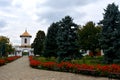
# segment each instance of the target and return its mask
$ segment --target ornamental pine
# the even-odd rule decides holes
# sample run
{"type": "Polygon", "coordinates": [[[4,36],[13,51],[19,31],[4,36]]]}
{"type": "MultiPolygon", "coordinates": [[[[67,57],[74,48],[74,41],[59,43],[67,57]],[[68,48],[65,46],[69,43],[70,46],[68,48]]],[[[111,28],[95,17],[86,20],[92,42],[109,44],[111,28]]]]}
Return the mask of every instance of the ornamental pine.
{"type": "Polygon", "coordinates": [[[105,61],[107,61],[107,63],[111,63],[116,60],[120,60],[120,11],[118,10],[118,6],[116,6],[113,2],[111,5],[110,3],[104,11],[105,11],[105,12],[103,16],[104,17],[103,19],[100,23],[102,26],[101,38],[100,40],[101,46],[103,50],[105,58],[105,61]]]}

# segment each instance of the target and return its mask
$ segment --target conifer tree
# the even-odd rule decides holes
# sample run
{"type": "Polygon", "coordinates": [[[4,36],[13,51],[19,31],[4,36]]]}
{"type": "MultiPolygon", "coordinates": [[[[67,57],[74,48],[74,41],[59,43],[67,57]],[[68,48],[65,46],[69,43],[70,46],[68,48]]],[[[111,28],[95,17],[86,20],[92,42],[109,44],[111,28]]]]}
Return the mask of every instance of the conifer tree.
{"type": "Polygon", "coordinates": [[[103,16],[103,20],[99,23],[102,25],[102,29],[101,38],[100,40],[104,54],[105,58],[105,61],[107,61],[107,63],[112,63],[114,61],[118,59],[119,61],[120,59],[120,48],[119,50],[120,44],[120,10],[119,12],[118,6],[117,6],[113,3],[111,4],[109,4],[105,10],[105,12],[103,16]]]}
{"type": "Polygon", "coordinates": [[[52,56],[57,57],[57,50],[58,48],[56,40],[58,29],[58,22],[54,23],[52,23],[50,27],[49,26],[48,30],[45,42],[45,47],[44,54],[42,54],[46,57],[51,57],[52,56]]]}
{"type": "Polygon", "coordinates": [[[77,29],[78,31],[78,25],[74,23],[73,24],[73,20],[70,16],[66,16],[66,17],[62,19],[59,23],[59,26],[57,38],[58,50],[57,55],[58,53],[58,60],[59,62],[63,61],[67,61],[68,59],[68,61],[75,58],[78,54],[79,56],[78,52],[79,54],[79,47],[77,42],[78,40],[77,29]]]}
{"type": "Polygon", "coordinates": [[[44,46],[45,35],[44,31],[39,30],[36,35],[36,39],[35,37],[33,44],[32,42],[32,46],[34,49],[34,54],[37,55],[42,55],[43,54],[44,46]]]}

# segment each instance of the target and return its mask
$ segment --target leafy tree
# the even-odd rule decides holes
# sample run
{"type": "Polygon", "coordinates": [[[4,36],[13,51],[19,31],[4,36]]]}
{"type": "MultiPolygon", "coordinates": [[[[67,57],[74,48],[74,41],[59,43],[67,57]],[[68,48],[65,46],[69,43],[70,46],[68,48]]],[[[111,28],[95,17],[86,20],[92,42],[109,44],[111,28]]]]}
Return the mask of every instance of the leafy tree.
{"type": "MultiPolygon", "coordinates": [[[[66,17],[62,19],[59,23],[59,28],[57,36],[58,51],[57,53],[58,55],[58,60],[59,62],[64,61],[70,60],[73,59],[78,55],[79,51],[79,47],[77,43],[78,38],[77,34],[78,26],[77,24],[73,23],[73,19],[69,16],[66,16],[66,17]]],[[[79,55],[81,56],[80,53],[79,55]]]]}
{"type": "Polygon", "coordinates": [[[58,48],[56,40],[58,29],[58,24],[60,23],[56,22],[58,23],[52,23],[50,27],[48,28],[48,32],[46,37],[45,44],[44,56],[47,57],[51,57],[52,56],[57,57],[57,48],[58,48]]]}
{"type": "Polygon", "coordinates": [[[87,22],[85,26],[81,27],[78,31],[79,37],[79,41],[80,49],[87,51],[85,50],[91,50],[89,51],[93,52],[93,56],[96,56],[97,50],[100,50],[100,46],[99,41],[100,35],[99,35],[101,31],[101,27],[99,26],[95,26],[95,24],[91,21],[89,22],[87,22]]]}
{"type": "Polygon", "coordinates": [[[42,55],[44,49],[44,45],[45,35],[44,31],[39,30],[36,35],[36,39],[35,37],[33,44],[32,42],[32,46],[34,49],[34,54],[37,55],[42,55]]]}
{"type": "Polygon", "coordinates": [[[102,30],[100,42],[101,42],[102,48],[105,55],[104,54],[105,60],[106,61],[108,62],[106,63],[111,63],[115,60],[117,59],[120,60],[120,48],[119,50],[120,44],[120,12],[118,8],[118,6],[116,6],[113,2],[111,5],[110,3],[104,11],[105,11],[105,12],[103,16],[103,20],[99,23],[102,25],[102,30]]]}
{"type": "Polygon", "coordinates": [[[12,49],[13,49],[11,44],[10,43],[9,38],[8,38],[4,36],[0,36],[0,56],[3,56],[4,57],[8,55],[7,53],[9,52],[13,52],[9,50],[12,49]],[[11,46],[10,47],[10,45],[11,45],[11,46]]]}
{"type": "Polygon", "coordinates": [[[10,54],[16,50],[12,47],[11,43],[10,45],[9,43],[6,48],[6,50],[8,53],[9,54],[10,54]]]}

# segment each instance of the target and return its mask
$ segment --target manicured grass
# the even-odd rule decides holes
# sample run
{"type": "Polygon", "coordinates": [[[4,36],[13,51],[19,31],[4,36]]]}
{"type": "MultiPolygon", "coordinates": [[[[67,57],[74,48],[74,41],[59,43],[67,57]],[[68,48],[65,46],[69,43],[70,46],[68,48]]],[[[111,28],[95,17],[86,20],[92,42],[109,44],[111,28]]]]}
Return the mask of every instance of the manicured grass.
{"type": "MultiPolygon", "coordinates": [[[[86,56],[81,59],[71,60],[71,63],[84,64],[95,65],[99,64],[103,64],[104,65],[102,62],[103,58],[103,56],[92,57],[90,56],[86,56]]],[[[42,57],[37,57],[39,56],[33,58],[36,58],[34,59],[44,62],[51,62],[49,61],[57,62],[57,58],[53,57],[48,58],[42,57]]]]}
{"type": "Polygon", "coordinates": [[[75,60],[70,61],[73,63],[84,64],[95,65],[100,64],[104,64],[102,63],[103,59],[103,56],[92,57],[90,56],[86,56],[81,59],[75,60]]]}
{"type": "Polygon", "coordinates": [[[43,57],[39,57],[38,56],[34,57],[35,59],[43,62],[49,62],[50,61],[57,62],[57,59],[54,57],[47,58],[43,57]]]}

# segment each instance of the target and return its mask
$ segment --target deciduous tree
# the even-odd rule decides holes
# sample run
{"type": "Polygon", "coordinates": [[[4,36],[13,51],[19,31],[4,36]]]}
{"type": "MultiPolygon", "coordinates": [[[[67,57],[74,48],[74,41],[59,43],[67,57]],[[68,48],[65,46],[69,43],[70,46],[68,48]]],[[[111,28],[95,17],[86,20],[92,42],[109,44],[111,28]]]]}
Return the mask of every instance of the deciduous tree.
{"type": "Polygon", "coordinates": [[[87,50],[91,50],[89,51],[93,52],[93,56],[96,56],[97,50],[100,50],[101,46],[100,48],[99,40],[100,36],[101,28],[100,26],[95,26],[95,22],[94,24],[91,20],[90,22],[88,22],[84,25],[86,26],[80,27],[80,29],[78,31],[79,37],[79,41],[80,49],[85,50],[86,51],[87,50]]]}
{"type": "Polygon", "coordinates": [[[2,57],[9,55],[6,53],[13,52],[12,49],[13,49],[11,44],[10,43],[9,38],[8,38],[4,36],[0,36],[0,56],[4,56],[2,57]]]}

